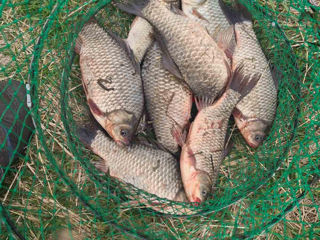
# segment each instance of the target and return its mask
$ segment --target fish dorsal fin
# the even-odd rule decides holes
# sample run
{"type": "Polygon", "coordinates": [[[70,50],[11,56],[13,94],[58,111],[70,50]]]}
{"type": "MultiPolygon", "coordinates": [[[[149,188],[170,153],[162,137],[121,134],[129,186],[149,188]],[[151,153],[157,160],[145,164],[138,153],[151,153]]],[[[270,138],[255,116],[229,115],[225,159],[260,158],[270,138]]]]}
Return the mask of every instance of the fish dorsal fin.
{"type": "Polygon", "coordinates": [[[232,58],[236,44],[235,39],[234,25],[230,25],[225,31],[220,31],[217,36],[217,43],[220,48],[224,51],[228,58],[232,58]]]}
{"type": "Polygon", "coordinates": [[[126,51],[127,55],[131,61],[133,66],[134,66],[135,72],[139,74],[140,76],[140,65],[136,59],[132,50],[129,45],[127,41],[122,39],[112,32],[108,30],[107,31],[107,32],[119,45],[122,48],[126,51]]]}

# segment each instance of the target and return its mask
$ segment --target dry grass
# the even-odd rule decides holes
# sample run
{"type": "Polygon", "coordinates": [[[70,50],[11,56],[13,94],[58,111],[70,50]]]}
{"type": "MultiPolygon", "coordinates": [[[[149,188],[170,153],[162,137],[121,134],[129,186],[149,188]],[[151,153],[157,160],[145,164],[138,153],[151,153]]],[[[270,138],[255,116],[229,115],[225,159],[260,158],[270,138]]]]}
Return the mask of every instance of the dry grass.
{"type": "MultiPolygon", "coordinates": [[[[204,216],[182,219],[161,217],[145,212],[138,205],[134,210],[126,208],[118,209],[120,204],[125,205],[124,201],[116,202],[116,197],[108,202],[106,191],[92,176],[79,160],[79,156],[71,149],[61,117],[60,89],[62,65],[68,56],[65,51],[71,26],[86,12],[95,5],[95,1],[69,1],[62,10],[49,35],[49,41],[45,42],[40,59],[38,77],[39,103],[38,107],[42,134],[35,134],[23,160],[17,162],[2,184],[1,193],[2,204],[6,207],[20,232],[24,233],[26,237],[34,239],[77,239],[94,238],[107,239],[112,237],[121,239],[125,237],[106,221],[115,219],[126,226],[140,227],[143,232],[156,231],[178,239],[189,239],[213,236],[218,237],[242,236],[253,226],[257,227],[262,220],[260,214],[253,223],[250,208],[258,208],[262,196],[271,189],[290,165],[296,172],[298,168],[309,167],[319,156],[318,143],[314,142],[315,137],[309,141],[309,153],[300,153],[308,155],[301,160],[297,166],[291,166],[296,160],[297,153],[301,147],[299,143],[304,139],[304,133],[311,122],[315,121],[319,112],[312,101],[312,97],[308,98],[301,104],[302,120],[298,125],[299,132],[286,160],[268,182],[256,192],[223,210],[204,216]],[[102,220],[94,212],[84,206],[79,196],[88,196],[87,202],[97,207],[99,211],[106,214],[102,220]],[[77,186],[78,194],[74,193],[57,172],[57,168],[77,186]],[[43,145],[45,143],[56,159],[50,159],[43,145]],[[104,207],[108,208],[111,215],[104,211],[104,207]]],[[[0,79],[14,78],[21,81],[27,82],[34,44],[43,26],[41,19],[45,19],[52,10],[46,8],[49,2],[34,1],[27,6],[23,5],[5,8],[2,14],[1,23],[0,47],[2,51],[0,58],[0,66],[7,66],[0,73],[0,79]],[[14,20],[28,14],[32,16],[13,23],[14,20]],[[10,47],[6,48],[6,43],[10,43],[10,47]],[[45,7],[40,12],[40,5],[45,7]]],[[[312,228],[320,233],[315,223],[319,222],[319,190],[316,189],[304,199],[278,223],[257,238],[260,239],[282,239],[286,234],[291,237],[299,236],[312,228]]],[[[306,85],[302,90],[302,96],[311,96],[316,91],[310,81],[310,77],[314,72],[314,65],[309,63],[310,56],[309,49],[305,47],[306,40],[313,41],[305,30],[297,17],[285,18],[289,7],[286,2],[278,4],[274,1],[259,1],[279,13],[278,24],[283,25],[288,39],[295,42],[292,46],[299,59],[299,65],[303,72],[302,83],[306,85]]],[[[247,182],[254,173],[241,168],[246,165],[266,171],[268,167],[264,162],[250,161],[249,157],[254,155],[251,149],[244,145],[239,133],[233,127],[231,134],[235,141],[235,150],[222,167],[221,182],[221,195],[225,188],[235,189],[234,195],[239,196],[244,194],[236,187],[247,182]],[[236,180],[240,176],[247,176],[236,180]],[[243,157],[239,159],[241,152],[243,157]]],[[[88,113],[80,79],[80,71],[76,58],[69,77],[70,82],[68,90],[70,111],[75,121],[82,122],[87,119],[88,113]]],[[[111,6],[101,12],[102,19],[108,19],[104,25],[124,37],[131,20],[111,6]]],[[[282,178],[281,186],[274,195],[279,194],[284,202],[293,200],[294,194],[290,194],[292,190],[282,178]]],[[[275,209],[260,208],[274,215],[280,214],[279,201],[275,201],[275,209]]],[[[11,239],[6,224],[0,231],[1,239],[11,239]]],[[[294,182],[297,176],[288,175],[286,180],[294,182]]],[[[87,151],[81,151],[90,160],[93,156],[87,151]]],[[[110,193],[119,194],[117,190],[110,188],[110,193]]],[[[265,43],[265,49],[271,51],[272,47],[265,43]]],[[[292,5],[291,13],[298,14],[292,5]]],[[[12,4],[17,4],[21,1],[13,0],[12,4]]]]}

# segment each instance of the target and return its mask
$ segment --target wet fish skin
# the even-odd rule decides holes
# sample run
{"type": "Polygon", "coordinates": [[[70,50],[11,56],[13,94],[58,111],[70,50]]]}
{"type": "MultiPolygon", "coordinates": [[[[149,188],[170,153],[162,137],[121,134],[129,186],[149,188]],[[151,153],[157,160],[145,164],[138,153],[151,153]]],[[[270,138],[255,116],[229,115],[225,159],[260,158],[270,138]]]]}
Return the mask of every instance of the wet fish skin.
{"type": "Polygon", "coordinates": [[[179,145],[176,137],[187,133],[186,132],[190,117],[192,104],[192,94],[188,86],[164,69],[161,62],[162,57],[162,53],[156,41],[147,52],[142,67],[142,77],[146,102],[146,108],[154,129],[158,142],[163,145],[166,149],[175,154],[179,149],[179,145]]]}
{"type": "Polygon", "coordinates": [[[185,199],[178,163],[174,157],[170,153],[154,148],[146,146],[142,144],[133,144],[125,148],[120,147],[115,143],[99,129],[94,127],[78,128],[78,135],[80,140],[97,155],[101,157],[104,161],[104,164],[107,169],[103,170],[109,172],[110,176],[118,179],[126,183],[130,183],[136,187],[162,198],[166,198],[170,200],[181,201],[185,199]]]}
{"type": "Polygon", "coordinates": [[[184,13],[190,18],[202,24],[208,31],[211,36],[216,40],[219,33],[224,30],[231,26],[229,21],[223,11],[221,7],[221,0],[182,0],[182,8],[184,13]]]}
{"type": "Polygon", "coordinates": [[[85,24],[78,37],[75,50],[80,56],[80,65],[83,85],[91,112],[99,123],[119,145],[129,145],[142,114],[144,101],[143,96],[142,83],[139,70],[133,63],[132,57],[129,50],[123,41],[112,34],[106,32],[98,25],[96,21],[92,20],[85,24]]]}
{"type": "Polygon", "coordinates": [[[235,31],[237,44],[233,56],[233,69],[242,64],[244,65],[244,74],[248,74],[263,73],[256,87],[244,98],[238,103],[233,114],[236,124],[246,141],[251,147],[255,148],[261,145],[266,135],[266,131],[271,125],[274,119],[277,105],[277,81],[273,76],[267,60],[263,52],[253,29],[252,22],[248,20],[243,21],[235,24],[235,31]]]}
{"type": "MultiPolygon", "coordinates": [[[[164,4],[156,0],[145,1],[145,0],[134,3],[129,3],[125,5],[118,4],[118,7],[128,12],[144,17],[157,31],[161,36],[161,38],[157,37],[157,40],[162,42],[161,45],[167,49],[169,54],[165,52],[164,56],[170,55],[182,75],[183,78],[196,96],[199,97],[214,99],[226,85],[230,75],[228,60],[223,50],[219,48],[215,42],[201,25],[188,18],[180,13],[169,11],[164,4]]],[[[174,64],[167,64],[174,68],[174,64]]]]}
{"type": "Polygon", "coordinates": [[[214,187],[219,173],[221,163],[225,156],[225,145],[228,121],[234,108],[241,98],[247,94],[257,82],[259,78],[258,75],[253,76],[249,82],[249,76],[243,77],[241,67],[235,71],[233,79],[230,85],[224,94],[212,105],[202,108],[198,113],[194,121],[191,125],[186,142],[182,149],[180,160],[181,173],[184,186],[188,199],[192,202],[203,202],[207,198],[214,187]]]}

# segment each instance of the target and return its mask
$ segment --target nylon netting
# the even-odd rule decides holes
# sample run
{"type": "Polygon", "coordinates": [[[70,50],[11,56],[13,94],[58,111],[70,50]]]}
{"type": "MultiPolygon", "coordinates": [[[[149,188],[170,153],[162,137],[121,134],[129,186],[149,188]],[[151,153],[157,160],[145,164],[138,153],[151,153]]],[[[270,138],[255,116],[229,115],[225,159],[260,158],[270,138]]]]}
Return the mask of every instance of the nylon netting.
{"type": "Polygon", "coordinates": [[[320,33],[320,9],[317,1],[241,1],[253,15],[256,34],[270,63],[278,68],[281,74],[279,85],[277,114],[267,139],[256,151],[248,148],[234,124],[230,122],[234,146],[230,155],[224,160],[217,186],[217,196],[196,207],[188,203],[173,203],[165,199],[158,199],[171,209],[171,214],[164,214],[131,202],[139,196],[148,200],[155,197],[131,186],[126,185],[99,172],[91,162],[98,158],[83,147],[76,134],[76,123],[86,121],[89,112],[81,83],[81,76],[78,58],[74,53],[74,44],[81,27],[92,15],[96,15],[100,23],[122,37],[126,37],[133,17],[116,9],[110,1],[40,0],[5,0],[0,3],[0,77],[1,84],[0,101],[3,107],[0,119],[4,139],[0,146],[2,155],[11,154],[10,163],[2,168],[3,173],[0,183],[1,239],[69,239],[148,238],[152,239],[165,238],[191,239],[204,237],[241,239],[245,238],[274,239],[292,238],[315,239],[320,238],[319,208],[320,196],[319,180],[320,104],[320,33]],[[32,98],[32,108],[28,109],[26,94],[19,98],[19,88],[23,92],[27,82],[32,88],[26,91],[32,98]],[[17,138],[17,145],[8,149],[7,138],[17,138]],[[5,91],[10,88],[15,89],[10,98],[6,97],[5,91]],[[25,129],[32,133],[32,138],[24,138],[25,129]],[[11,112],[13,117],[8,121],[5,117],[11,112]],[[26,145],[25,151],[21,152],[20,146],[26,145]]]}

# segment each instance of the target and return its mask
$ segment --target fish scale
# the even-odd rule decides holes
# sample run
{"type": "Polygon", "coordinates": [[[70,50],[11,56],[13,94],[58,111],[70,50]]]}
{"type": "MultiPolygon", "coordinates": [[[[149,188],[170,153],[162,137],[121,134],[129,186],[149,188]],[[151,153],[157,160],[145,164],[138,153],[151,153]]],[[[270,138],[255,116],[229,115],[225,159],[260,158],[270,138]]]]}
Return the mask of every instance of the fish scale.
{"type": "MultiPolygon", "coordinates": [[[[196,96],[211,99],[213,100],[225,86],[229,78],[229,67],[227,58],[223,50],[218,47],[214,40],[210,37],[205,28],[201,27],[201,25],[181,14],[168,10],[162,2],[157,0],[152,0],[148,1],[144,0],[135,5],[134,2],[127,5],[117,5],[124,10],[138,15],[148,20],[162,37],[157,39],[164,42],[167,49],[171,57],[179,69],[185,81],[196,96]]],[[[173,10],[177,12],[178,10],[173,10]]]]}
{"type": "Polygon", "coordinates": [[[192,104],[192,94],[190,90],[182,81],[178,79],[162,67],[161,58],[162,60],[162,53],[157,43],[154,43],[152,47],[147,51],[142,68],[142,77],[146,102],[146,107],[156,135],[158,142],[164,146],[169,151],[174,153],[178,151],[178,143],[172,131],[178,130],[182,134],[189,122],[190,115],[192,104]]]}
{"type": "Polygon", "coordinates": [[[105,161],[104,164],[108,169],[110,176],[131,184],[138,188],[146,191],[159,197],[179,201],[186,200],[185,195],[181,194],[183,188],[177,160],[169,153],[158,149],[146,146],[142,144],[133,144],[126,148],[120,147],[115,143],[100,130],[86,128],[88,129],[80,129],[78,133],[80,140],[105,161]]]}

